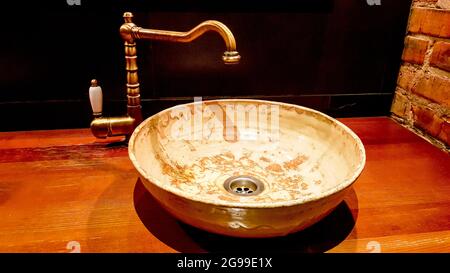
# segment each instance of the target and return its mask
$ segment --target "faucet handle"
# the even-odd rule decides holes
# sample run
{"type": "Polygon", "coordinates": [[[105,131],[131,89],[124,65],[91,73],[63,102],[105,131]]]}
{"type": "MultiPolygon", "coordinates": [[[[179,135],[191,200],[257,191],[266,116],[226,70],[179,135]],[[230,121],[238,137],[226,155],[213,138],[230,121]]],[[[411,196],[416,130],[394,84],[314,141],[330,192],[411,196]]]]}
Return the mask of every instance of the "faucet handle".
{"type": "Polygon", "coordinates": [[[103,99],[102,90],[100,86],[99,87],[96,79],[92,79],[91,81],[91,85],[89,89],[89,95],[91,106],[93,111],[93,115],[96,117],[100,117],[102,114],[103,99]]]}

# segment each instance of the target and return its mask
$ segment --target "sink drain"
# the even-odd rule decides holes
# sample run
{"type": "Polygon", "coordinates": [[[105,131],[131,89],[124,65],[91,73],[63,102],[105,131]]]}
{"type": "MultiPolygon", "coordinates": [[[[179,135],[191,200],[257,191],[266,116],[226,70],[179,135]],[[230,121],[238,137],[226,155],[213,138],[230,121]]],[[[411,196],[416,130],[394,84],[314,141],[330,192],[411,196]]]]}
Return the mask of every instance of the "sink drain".
{"type": "Polygon", "coordinates": [[[264,188],[264,184],[256,178],[249,176],[242,175],[240,176],[234,176],[229,178],[224,182],[224,186],[227,191],[234,194],[242,196],[247,196],[256,195],[262,192],[264,188]]]}

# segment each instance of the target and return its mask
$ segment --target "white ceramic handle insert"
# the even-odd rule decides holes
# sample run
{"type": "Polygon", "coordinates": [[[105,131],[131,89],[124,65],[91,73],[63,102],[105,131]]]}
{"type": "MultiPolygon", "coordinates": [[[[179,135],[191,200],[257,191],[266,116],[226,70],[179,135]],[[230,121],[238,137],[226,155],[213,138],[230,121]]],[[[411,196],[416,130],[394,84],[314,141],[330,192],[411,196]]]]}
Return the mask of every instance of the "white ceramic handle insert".
{"type": "Polygon", "coordinates": [[[89,89],[89,96],[91,105],[94,115],[101,115],[102,111],[102,102],[103,100],[102,91],[101,87],[97,85],[97,81],[92,79],[91,83],[91,87],[89,89]]]}

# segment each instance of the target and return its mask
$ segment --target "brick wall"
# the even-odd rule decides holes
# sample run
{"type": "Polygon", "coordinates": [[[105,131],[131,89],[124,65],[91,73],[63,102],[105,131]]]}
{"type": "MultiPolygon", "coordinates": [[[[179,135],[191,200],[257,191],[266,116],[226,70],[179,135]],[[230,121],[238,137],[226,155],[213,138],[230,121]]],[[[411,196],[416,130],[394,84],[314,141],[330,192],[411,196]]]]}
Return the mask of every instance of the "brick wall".
{"type": "Polygon", "coordinates": [[[398,77],[397,86],[391,109],[393,117],[404,125],[424,136],[434,144],[448,150],[450,146],[450,0],[414,0],[410,15],[400,71],[398,77]]]}

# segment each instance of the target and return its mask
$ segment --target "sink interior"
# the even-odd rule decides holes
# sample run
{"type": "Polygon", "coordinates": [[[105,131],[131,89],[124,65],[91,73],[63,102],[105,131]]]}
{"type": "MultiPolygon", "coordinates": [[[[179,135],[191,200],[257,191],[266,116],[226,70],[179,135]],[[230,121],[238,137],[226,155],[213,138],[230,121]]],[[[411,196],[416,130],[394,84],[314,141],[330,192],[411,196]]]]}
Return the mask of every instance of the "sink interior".
{"type": "Polygon", "coordinates": [[[168,109],[149,118],[136,129],[132,150],[138,170],[153,183],[159,187],[176,194],[196,201],[229,206],[270,207],[314,200],[343,188],[352,183],[362,170],[365,159],[362,143],[352,131],[337,121],[319,112],[307,108],[274,102],[249,100],[218,100],[184,105],[168,109]]]}

